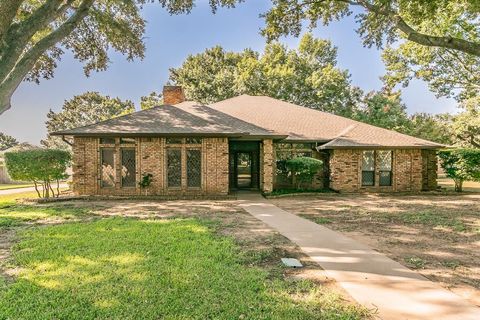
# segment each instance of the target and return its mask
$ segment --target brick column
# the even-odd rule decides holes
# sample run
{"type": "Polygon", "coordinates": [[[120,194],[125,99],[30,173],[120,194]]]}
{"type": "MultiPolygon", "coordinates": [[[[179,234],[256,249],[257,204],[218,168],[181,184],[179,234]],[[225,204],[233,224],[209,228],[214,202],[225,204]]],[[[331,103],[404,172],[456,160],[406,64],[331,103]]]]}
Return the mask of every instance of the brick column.
{"type": "Polygon", "coordinates": [[[261,188],[263,192],[268,193],[273,191],[273,181],[274,173],[273,171],[275,158],[274,154],[273,143],[273,139],[263,139],[263,147],[261,151],[262,153],[261,157],[262,165],[262,169],[261,176],[262,174],[261,182],[261,188]]]}

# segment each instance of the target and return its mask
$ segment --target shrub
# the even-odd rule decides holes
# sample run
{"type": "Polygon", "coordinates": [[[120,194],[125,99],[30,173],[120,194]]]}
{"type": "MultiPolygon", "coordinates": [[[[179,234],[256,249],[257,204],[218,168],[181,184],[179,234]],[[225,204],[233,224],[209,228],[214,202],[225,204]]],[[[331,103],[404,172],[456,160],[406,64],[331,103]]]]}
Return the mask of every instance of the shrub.
{"type": "Polygon", "coordinates": [[[441,160],[441,166],[444,170],[447,176],[455,181],[455,191],[462,192],[463,181],[480,181],[480,149],[453,149],[451,150],[444,150],[439,152],[438,154],[441,160]]]}
{"type": "Polygon", "coordinates": [[[295,157],[297,158],[290,159],[286,161],[285,165],[287,169],[292,175],[296,184],[297,189],[300,189],[301,183],[311,183],[316,173],[321,169],[323,165],[322,161],[314,158],[308,157],[295,157]]]}
{"type": "Polygon", "coordinates": [[[15,180],[26,181],[32,181],[39,197],[49,198],[51,196],[59,196],[59,180],[67,178],[66,170],[71,162],[71,156],[69,152],[55,149],[37,149],[35,150],[28,150],[12,152],[7,152],[5,155],[6,166],[10,176],[15,180]],[[56,194],[51,184],[56,181],[56,194]],[[39,183],[43,189],[41,194],[38,188],[39,183]]]}

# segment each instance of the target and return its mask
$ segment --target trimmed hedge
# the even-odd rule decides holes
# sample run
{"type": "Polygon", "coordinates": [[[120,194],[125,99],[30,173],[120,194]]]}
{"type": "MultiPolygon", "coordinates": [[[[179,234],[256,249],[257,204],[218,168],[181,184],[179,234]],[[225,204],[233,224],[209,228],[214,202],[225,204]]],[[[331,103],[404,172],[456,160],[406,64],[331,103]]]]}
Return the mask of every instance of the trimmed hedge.
{"type": "Polygon", "coordinates": [[[71,162],[71,154],[67,151],[55,149],[36,149],[34,150],[28,150],[5,153],[5,160],[7,169],[9,174],[14,180],[27,181],[32,181],[39,197],[49,198],[51,196],[59,196],[59,181],[68,177],[66,170],[71,162]],[[51,185],[53,181],[57,183],[56,194],[51,185]],[[42,193],[38,190],[39,184],[42,188],[42,193]]]}
{"type": "Polygon", "coordinates": [[[292,174],[297,185],[297,189],[300,189],[301,183],[311,183],[316,173],[321,169],[323,165],[323,161],[314,158],[308,157],[298,157],[287,160],[285,164],[286,169],[292,174]]]}

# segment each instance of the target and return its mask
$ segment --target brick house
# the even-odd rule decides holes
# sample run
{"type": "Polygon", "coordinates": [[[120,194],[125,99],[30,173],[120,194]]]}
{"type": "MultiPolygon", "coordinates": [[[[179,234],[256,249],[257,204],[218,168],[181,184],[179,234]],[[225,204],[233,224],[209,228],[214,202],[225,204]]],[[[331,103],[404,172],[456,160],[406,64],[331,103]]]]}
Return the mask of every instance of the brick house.
{"type": "Polygon", "coordinates": [[[303,107],[268,97],[243,95],[206,106],[185,100],[181,87],[167,86],[164,90],[164,105],[83,127],[57,132],[53,135],[73,137],[73,188],[75,193],[83,195],[138,195],[146,193],[138,185],[143,175],[152,174],[153,180],[147,191],[149,195],[173,196],[204,196],[225,195],[234,190],[243,189],[260,190],[267,193],[279,188],[292,188],[294,179],[280,168],[283,160],[298,156],[308,156],[324,160],[324,169],[319,172],[309,187],[318,188],[327,187],[342,192],[380,191],[385,192],[432,190],[436,188],[436,175],[437,161],[435,151],[442,145],[331,114],[303,107]]]}

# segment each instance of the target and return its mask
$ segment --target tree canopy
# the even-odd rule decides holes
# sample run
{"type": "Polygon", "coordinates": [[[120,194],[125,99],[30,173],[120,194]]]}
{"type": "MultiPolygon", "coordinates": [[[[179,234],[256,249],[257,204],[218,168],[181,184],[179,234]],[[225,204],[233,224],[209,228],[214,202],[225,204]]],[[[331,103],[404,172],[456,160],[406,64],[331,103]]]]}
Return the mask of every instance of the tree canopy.
{"type": "MultiPolygon", "coordinates": [[[[146,3],[157,2],[171,14],[189,13],[194,5],[194,0],[87,0],[1,0],[0,5],[0,114],[10,107],[10,98],[23,79],[37,82],[42,78],[48,79],[53,77],[58,62],[66,50],[71,51],[76,59],[84,63],[84,70],[86,75],[93,71],[106,70],[110,61],[108,55],[110,48],[125,55],[128,60],[143,58],[145,51],[143,39],[145,30],[145,21],[139,12],[146,3]]],[[[208,0],[214,12],[219,6],[232,7],[238,0],[208,0]]]]}
{"type": "Polygon", "coordinates": [[[163,96],[161,93],[157,93],[154,91],[155,92],[151,92],[148,96],[143,96],[141,97],[140,106],[141,110],[144,110],[149,109],[153,107],[158,106],[163,104],[163,96]]]}
{"type": "Polygon", "coordinates": [[[358,25],[357,32],[362,39],[365,46],[387,47],[382,56],[388,70],[384,78],[386,88],[392,88],[398,84],[407,85],[413,77],[427,81],[431,90],[440,96],[462,98],[480,95],[480,26],[478,22],[480,10],[480,2],[476,0],[426,0],[420,1],[398,0],[272,0],[274,6],[264,16],[267,24],[262,33],[269,39],[275,39],[282,35],[299,35],[306,20],[313,28],[320,23],[327,24],[353,14],[358,25]]]}
{"type": "Polygon", "coordinates": [[[0,133],[0,151],[2,151],[12,147],[19,144],[19,143],[16,138],[13,137],[8,135],[1,132],[0,133]]]}
{"type": "MultiPolygon", "coordinates": [[[[56,131],[70,129],[83,126],[110,119],[122,115],[134,112],[135,108],[134,103],[128,100],[124,101],[120,99],[102,95],[97,92],[88,92],[75,96],[71,99],[64,102],[61,111],[57,112],[50,110],[47,115],[46,125],[48,133],[56,131]]],[[[58,137],[47,136],[47,140],[42,140],[42,144],[50,148],[65,148],[68,146],[58,137]]]]}
{"type": "Polygon", "coordinates": [[[204,103],[210,103],[230,98],[241,94],[266,95],[319,110],[326,111],[345,116],[351,116],[361,94],[359,89],[351,85],[349,72],[337,67],[337,48],[332,45],[330,41],[314,38],[311,34],[307,34],[302,37],[298,49],[289,49],[285,46],[276,42],[268,44],[262,54],[249,49],[240,52],[227,52],[219,46],[206,50],[199,54],[189,56],[180,67],[170,69],[170,80],[184,88],[187,98],[204,103]]]}
{"type": "Polygon", "coordinates": [[[463,111],[453,117],[453,121],[451,127],[452,133],[454,137],[456,144],[466,147],[480,148],[480,97],[477,97],[466,100],[462,105],[463,111]]]}
{"type": "Polygon", "coordinates": [[[450,178],[454,180],[455,184],[455,191],[462,192],[463,181],[480,181],[480,150],[476,149],[456,149],[454,150],[443,150],[438,153],[440,159],[440,163],[446,174],[450,178]]]}

